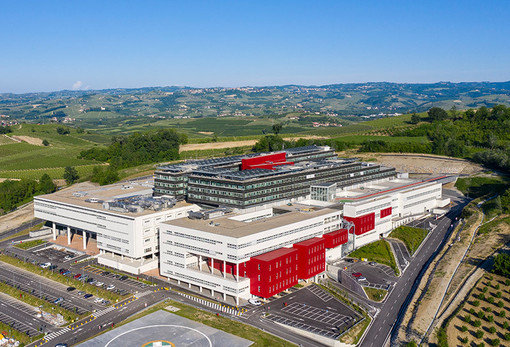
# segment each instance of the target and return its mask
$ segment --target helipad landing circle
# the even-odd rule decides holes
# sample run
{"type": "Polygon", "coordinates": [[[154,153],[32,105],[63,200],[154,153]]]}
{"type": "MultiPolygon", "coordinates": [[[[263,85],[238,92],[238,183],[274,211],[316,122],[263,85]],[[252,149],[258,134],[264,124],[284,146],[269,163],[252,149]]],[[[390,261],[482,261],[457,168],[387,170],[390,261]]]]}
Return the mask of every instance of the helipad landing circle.
{"type": "MultiPolygon", "coordinates": [[[[110,346],[115,340],[127,334],[137,331],[145,329],[158,328],[164,327],[177,328],[186,329],[197,333],[201,335],[205,338],[209,345],[211,347],[213,346],[212,342],[207,335],[200,331],[196,329],[181,325],[150,325],[147,326],[131,329],[120,334],[116,336],[106,343],[105,346],[106,347],[110,346]]],[[[151,341],[141,346],[144,347],[150,347],[149,344],[153,347],[166,346],[176,347],[173,343],[163,340],[154,340],[156,341],[151,341]],[[164,342],[169,344],[165,345],[153,344],[159,342],[164,342]]]]}

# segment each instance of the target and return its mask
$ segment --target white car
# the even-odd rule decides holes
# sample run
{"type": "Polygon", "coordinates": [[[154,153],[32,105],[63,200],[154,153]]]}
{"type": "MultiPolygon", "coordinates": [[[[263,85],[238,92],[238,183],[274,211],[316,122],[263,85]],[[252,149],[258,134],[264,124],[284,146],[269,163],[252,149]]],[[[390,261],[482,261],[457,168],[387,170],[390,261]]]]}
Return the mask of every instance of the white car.
{"type": "Polygon", "coordinates": [[[51,263],[47,262],[48,263],[44,263],[39,266],[42,268],[47,268],[51,266],[51,263]]]}
{"type": "Polygon", "coordinates": [[[262,305],[262,302],[257,299],[253,298],[250,298],[248,301],[250,304],[258,306],[262,305]]]}
{"type": "Polygon", "coordinates": [[[98,287],[100,287],[105,283],[101,282],[97,281],[99,282],[97,282],[94,284],[98,287]]]}
{"type": "Polygon", "coordinates": [[[101,298],[96,298],[94,301],[94,303],[100,303],[105,299],[101,298]]]}
{"type": "Polygon", "coordinates": [[[108,285],[106,289],[108,290],[112,290],[116,287],[112,284],[111,284],[109,285],[108,285]]]}

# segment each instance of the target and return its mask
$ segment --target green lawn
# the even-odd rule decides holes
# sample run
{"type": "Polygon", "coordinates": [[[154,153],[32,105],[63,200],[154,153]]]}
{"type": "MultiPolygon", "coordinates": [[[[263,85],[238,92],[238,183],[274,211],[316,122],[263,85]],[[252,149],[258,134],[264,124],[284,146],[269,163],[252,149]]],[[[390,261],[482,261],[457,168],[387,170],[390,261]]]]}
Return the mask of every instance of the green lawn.
{"type": "Polygon", "coordinates": [[[387,291],[383,289],[378,289],[365,287],[364,289],[369,299],[377,302],[381,302],[385,297],[387,293],[387,291]]]}
{"type": "Polygon", "coordinates": [[[499,178],[487,177],[469,177],[465,178],[458,178],[455,185],[463,194],[469,194],[469,198],[488,197],[493,196],[494,194],[502,192],[507,188],[508,188],[509,184],[503,180],[499,178]]]}
{"type": "Polygon", "coordinates": [[[26,250],[33,247],[46,243],[48,241],[42,240],[30,240],[32,241],[28,241],[15,245],[15,247],[26,250]]]}
{"type": "Polygon", "coordinates": [[[395,238],[403,241],[411,255],[414,254],[428,233],[428,231],[424,229],[411,227],[407,226],[400,226],[394,230],[390,233],[389,237],[395,238]]]}
{"type": "Polygon", "coordinates": [[[395,259],[388,242],[384,240],[378,240],[378,241],[368,244],[359,248],[353,252],[349,254],[349,257],[358,258],[364,258],[368,261],[374,261],[378,263],[387,265],[394,269],[395,273],[398,274],[398,270],[395,259]]]}

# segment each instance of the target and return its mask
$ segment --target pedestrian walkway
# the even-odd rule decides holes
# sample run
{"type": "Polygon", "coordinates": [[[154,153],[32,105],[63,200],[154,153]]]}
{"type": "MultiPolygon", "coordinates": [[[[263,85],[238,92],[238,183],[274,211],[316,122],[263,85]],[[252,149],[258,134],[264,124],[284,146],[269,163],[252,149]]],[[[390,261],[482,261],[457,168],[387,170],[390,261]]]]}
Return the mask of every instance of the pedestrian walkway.
{"type": "Polygon", "coordinates": [[[113,306],[111,306],[103,310],[99,311],[96,312],[92,314],[95,318],[97,318],[103,315],[115,310],[116,308],[113,306]]]}
{"type": "Polygon", "coordinates": [[[66,333],[71,330],[70,328],[66,327],[54,332],[53,332],[49,334],[44,337],[45,340],[48,341],[57,337],[61,335],[66,333]]]}

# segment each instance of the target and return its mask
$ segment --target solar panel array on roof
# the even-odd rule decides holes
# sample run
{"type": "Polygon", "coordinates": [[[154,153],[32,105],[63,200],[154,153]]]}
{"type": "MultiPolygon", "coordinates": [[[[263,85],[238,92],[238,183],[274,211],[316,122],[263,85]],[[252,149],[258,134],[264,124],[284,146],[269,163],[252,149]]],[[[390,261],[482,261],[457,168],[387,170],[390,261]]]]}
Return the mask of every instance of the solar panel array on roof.
{"type": "Polygon", "coordinates": [[[307,152],[316,151],[321,148],[315,145],[310,145],[308,146],[298,147],[294,148],[290,148],[283,150],[287,153],[292,154],[306,153],[307,152]]]}

